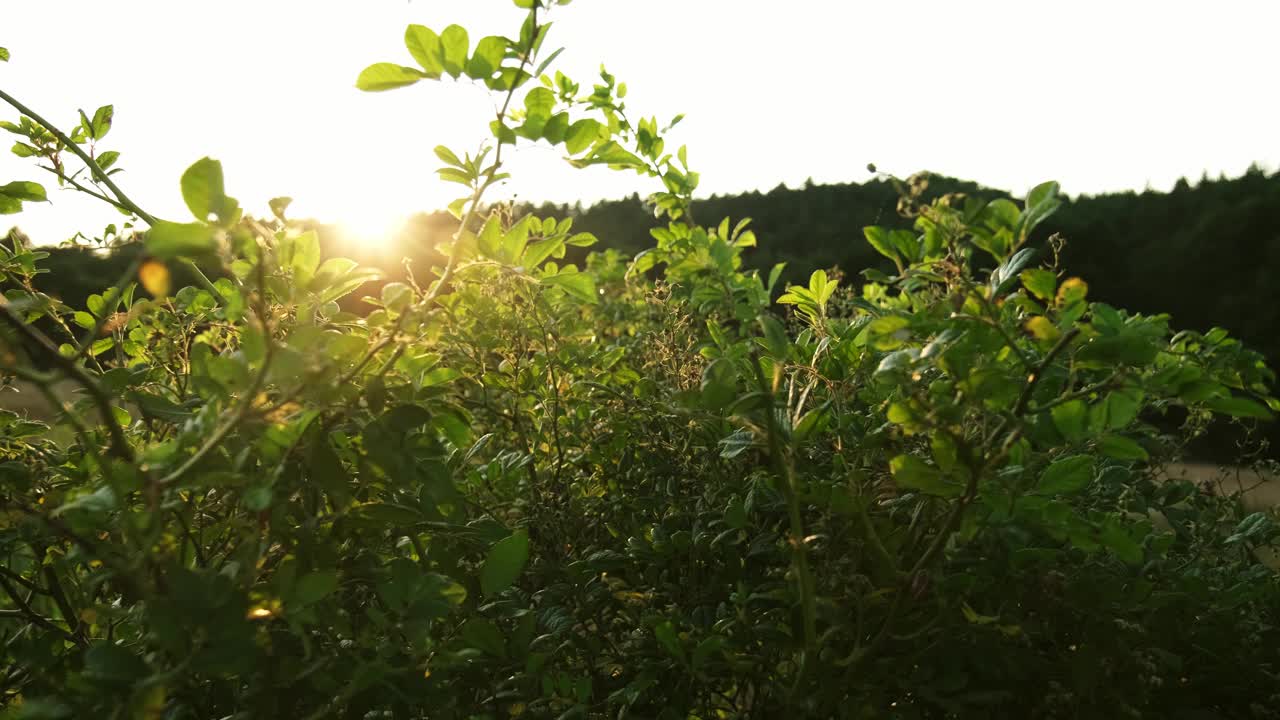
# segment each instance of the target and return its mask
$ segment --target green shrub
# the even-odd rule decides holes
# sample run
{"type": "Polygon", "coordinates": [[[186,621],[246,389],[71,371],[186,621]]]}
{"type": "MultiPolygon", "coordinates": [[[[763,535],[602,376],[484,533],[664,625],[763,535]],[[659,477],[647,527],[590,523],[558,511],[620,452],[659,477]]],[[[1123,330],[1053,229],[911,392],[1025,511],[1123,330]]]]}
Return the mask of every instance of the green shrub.
{"type": "MultiPolygon", "coordinates": [[[[467,187],[452,209],[463,225],[430,283],[388,283],[361,316],[336,304],[372,277],[348,260],[321,257],[318,242],[273,201],[271,218],[248,217],[226,192],[216,160],[197,161],[180,180],[193,222],[154,219],[110,180],[109,107],[65,134],[5,94],[23,117],[3,127],[22,136],[17,152],[45,159],[62,181],[101,196],[146,226],[145,249],[119,281],[75,310],[32,288],[41,252],[15,244],[0,255],[0,366],[62,408],[51,426],[0,413],[0,635],[9,718],[629,717],[1277,717],[1280,582],[1249,553],[1277,538],[1275,521],[1157,474],[1178,443],[1148,422],[1175,407],[1199,424],[1215,414],[1267,420],[1279,407],[1261,358],[1220,333],[1170,332],[1167,316],[1140,316],[1087,300],[1087,286],[1025,246],[1032,230],[1058,207],[1056,184],[1037,186],[1022,204],[947,196],[924,205],[913,180],[901,206],[915,230],[865,229],[866,239],[897,268],[854,289],[821,270],[771,303],[774,280],[741,270],[741,254],[757,242],[745,219],[701,227],[688,214],[698,179],[656,118],[629,119],[623,85],[605,71],[590,90],[547,68],[545,2],[516,0],[527,18],[515,40],[410,26],[405,43],[417,66],[377,63],[358,76],[361,89],[385,90],[446,76],[486,84],[502,103],[489,146],[471,155],[438,147],[442,178],[467,187]],[[502,152],[521,142],[551,144],[578,166],[602,164],[659,179],[652,207],[670,222],[638,257],[593,253],[582,268],[563,262],[567,248],[595,242],[563,220],[510,215],[482,198],[503,176],[502,152]],[[167,260],[226,268],[226,276],[171,292],[167,260]],[[70,381],[80,396],[62,406],[52,386],[70,381]]],[[[34,182],[3,186],[6,211],[45,197],[34,182]]]]}

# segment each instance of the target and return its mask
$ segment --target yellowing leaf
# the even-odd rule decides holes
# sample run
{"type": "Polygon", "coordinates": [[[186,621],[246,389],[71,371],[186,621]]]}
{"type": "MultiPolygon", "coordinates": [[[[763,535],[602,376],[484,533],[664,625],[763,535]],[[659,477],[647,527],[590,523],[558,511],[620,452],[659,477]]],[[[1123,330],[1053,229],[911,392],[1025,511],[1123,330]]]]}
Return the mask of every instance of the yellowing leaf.
{"type": "Polygon", "coordinates": [[[141,265],[138,272],[138,279],[146,291],[156,298],[163,298],[169,294],[171,287],[170,273],[164,264],[155,260],[148,260],[141,265]]]}
{"type": "Polygon", "coordinates": [[[1088,290],[1088,286],[1086,282],[1079,278],[1073,277],[1063,282],[1058,289],[1056,299],[1056,304],[1061,307],[1066,307],[1085,300],[1088,290]]]}
{"type": "Polygon", "coordinates": [[[1043,316],[1036,316],[1027,320],[1024,326],[1027,331],[1038,340],[1050,342],[1057,340],[1061,334],[1057,327],[1047,318],[1043,316]]]}

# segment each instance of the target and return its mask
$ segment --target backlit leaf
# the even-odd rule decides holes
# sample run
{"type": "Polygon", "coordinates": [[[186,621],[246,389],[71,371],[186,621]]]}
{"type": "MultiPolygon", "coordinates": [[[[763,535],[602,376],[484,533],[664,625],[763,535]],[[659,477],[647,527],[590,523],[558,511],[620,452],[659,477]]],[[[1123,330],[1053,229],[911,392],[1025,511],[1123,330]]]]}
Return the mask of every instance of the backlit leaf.
{"type": "Polygon", "coordinates": [[[427,76],[422,72],[415,69],[391,63],[382,62],[373,64],[365,68],[359,75],[356,82],[356,87],[361,90],[372,92],[384,91],[412,85],[427,76]]]}
{"type": "Polygon", "coordinates": [[[940,470],[911,455],[899,455],[891,460],[890,469],[897,484],[903,488],[941,497],[956,497],[962,494],[964,489],[959,483],[948,480],[940,470]]]}
{"type": "Polygon", "coordinates": [[[546,285],[550,285],[562,288],[571,296],[581,301],[592,304],[599,302],[594,281],[590,274],[579,272],[561,272],[561,273],[541,278],[541,282],[546,285]]]}
{"type": "Polygon", "coordinates": [[[466,29],[458,25],[449,25],[440,34],[440,41],[444,71],[456,79],[462,73],[466,65],[469,47],[469,39],[466,29]]]}
{"type": "Polygon", "coordinates": [[[160,259],[197,256],[212,252],[218,246],[214,229],[203,223],[189,223],[183,224],[164,221],[158,221],[146,234],[145,245],[148,253],[160,259]]]}
{"type": "Polygon", "coordinates": [[[407,49],[423,70],[426,77],[439,78],[444,71],[443,50],[439,36],[431,29],[421,25],[412,24],[406,27],[404,41],[407,49]]]}

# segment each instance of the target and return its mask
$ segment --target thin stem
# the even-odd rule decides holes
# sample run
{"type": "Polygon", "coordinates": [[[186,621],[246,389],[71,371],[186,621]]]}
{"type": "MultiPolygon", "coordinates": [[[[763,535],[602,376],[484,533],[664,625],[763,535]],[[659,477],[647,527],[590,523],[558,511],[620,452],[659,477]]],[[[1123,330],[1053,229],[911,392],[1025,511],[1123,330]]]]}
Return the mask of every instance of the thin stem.
{"type": "Polygon", "coordinates": [[[12,611],[13,616],[22,617],[34,624],[47,630],[61,634],[67,639],[78,644],[83,644],[83,638],[59,626],[50,619],[36,612],[21,596],[17,589],[4,577],[0,575],[0,589],[3,589],[17,607],[17,611],[12,611]]]}
{"type": "Polygon", "coordinates": [[[123,211],[130,212],[129,208],[112,198],[80,183],[71,176],[67,175],[56,168],[52,168],[42,165],[37,165],[42,169],[53,174],[60,180],[68,183],[73,186],[76,190],[109,204],[123,211]]]}
{"type": "Polygon", "coordinates": [[[1118,370],[1106,379],[1069,393],[1063,395],[1042,405],[1038,405],[1028,410],[1028,414],[1037,414],[1079,398],[1087,397],[1095,393],[1121,386],[1122,372],[1118,370]]]}
{"type": "Polygon", "coordinates": [[[1025,413],[1030,402],[1033,391],[1049,366],[1080,332],[1079,327],[1073,327],[1062,335],[1056,343],[1032,370],[1014,409],[1013,415],[1018,418],[1025,413]]]}
{"type": "Polygon", "coordinates": [[[816,593],[813,577],[809,568],[803,523],[796,486],[797,482],[793,462],[785,456],[781,440],[781,430],[777,424],[775,395],[763,373],[758,356],[753,354],[751,362],[761,392],[767,400],[765,408],[769,450],[788,509],[788,520],[800,598],[804,640],[804,649],[794,687],[795,691],[801,687],[817,655],[816,608],[816,593]]]}

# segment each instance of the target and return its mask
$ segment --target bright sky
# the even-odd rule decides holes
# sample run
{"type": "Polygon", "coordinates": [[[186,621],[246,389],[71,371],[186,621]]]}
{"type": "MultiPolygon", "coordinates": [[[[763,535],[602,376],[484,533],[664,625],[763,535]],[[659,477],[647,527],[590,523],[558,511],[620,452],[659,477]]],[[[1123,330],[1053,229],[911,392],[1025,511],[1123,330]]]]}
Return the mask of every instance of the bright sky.
{"type": "MultiPolygon", "coordinates": [[[[556,10],[548,48],[567,46],[556,66],[588,87],[601,60],[627,85],[633,114],[688,115],[673,140],[688,143],[690,161],[703,175],[702,195],[805,182],[865,181],[868,161],[900,176],[927,169],[1021,192],[1043,179],[1058,179],[1069,194],[1171,186],[1180,176],[1239,174],[1253,161],[1272,171],[1280,164],[1280,93],[1275,92],[1275,32],[1280,26],[1280,3],[1273,0],[1076,0],[1072,2],[954,0],[582,0],[556,10]]],[[[401,41],[406,23],[421,23],[438,30],[455,21],[479,36],[514,33],[522,17],[509,0],[38,0],[0,0],[0,42],[14,57],[0,68],[0,86],[66,129],[74,125],[75,111],[113,102],[117,121],[103,148],[121,151],[119,183],[138,203],[159,216],[186,220],[177,180],[188,165],[206,154],[223,161],[229,192],[251,212],[265,215],[267,198],[293,195],[295,212],[375,233],[414,211],[441,207],[458,192],[434,177],[436,143],[467,150],[483,140],[494,104],[481,90],[448,83],[425,83],[390,93],[364,94],[352,87],[359,69],[376,60],[413,64],[401,41]]],[[[521,148],[502,194],[529,200],[588,201],[653,189],[634,174],[574,170],[546,146],[521,148]]],[[[0,220],[17,222],[40,242],[57,242],[80,230],[92,234],[121,216],[68,190],[53,192],[53,202],[0,220]]],[[[0,181],[47,178],[46,173],[0,149],[0,181]]]]}

